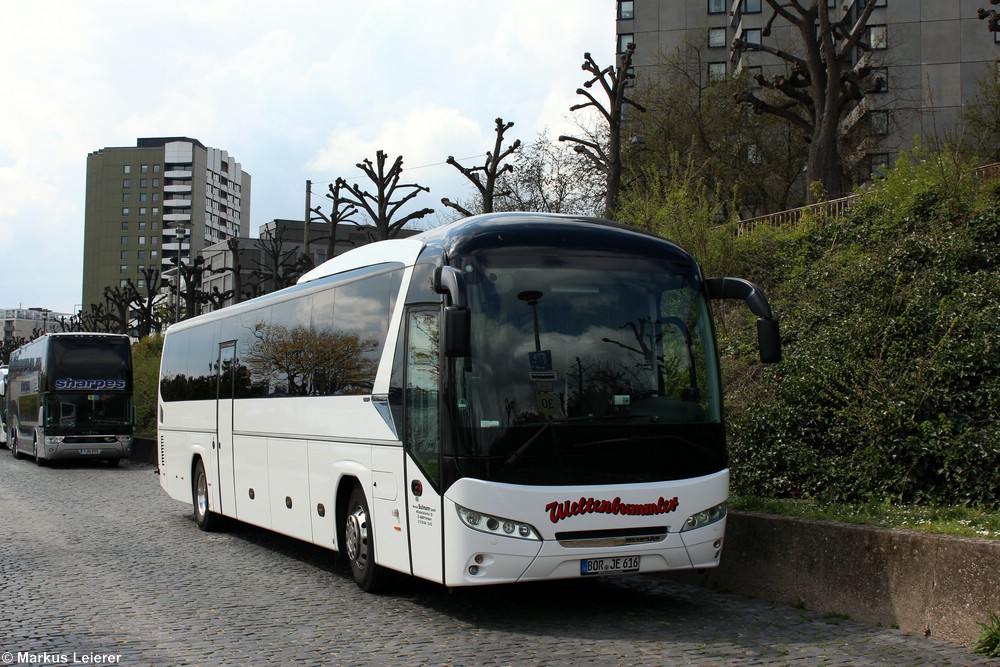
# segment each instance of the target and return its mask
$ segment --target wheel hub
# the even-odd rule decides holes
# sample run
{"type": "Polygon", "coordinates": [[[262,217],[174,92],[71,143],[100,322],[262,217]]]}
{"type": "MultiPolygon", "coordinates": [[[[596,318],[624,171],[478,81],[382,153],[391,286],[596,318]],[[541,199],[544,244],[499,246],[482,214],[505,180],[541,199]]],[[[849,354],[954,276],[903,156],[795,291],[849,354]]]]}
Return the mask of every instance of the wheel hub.
{"type": "Polygon", "coordinates": [[[367,518],[363,508],[358,506],[348,518],[345,533],[346,548],[349,559],[360,569],[364,569],[368,558],[367,547],[368,543],[367,518]]]}
{"type": "Polygon", "coordinates": [[[203,475],[198,478],[197,489],[197,507],[199,515],[204,517],[208,510],[207,485],[207,481],[203,475]]]}

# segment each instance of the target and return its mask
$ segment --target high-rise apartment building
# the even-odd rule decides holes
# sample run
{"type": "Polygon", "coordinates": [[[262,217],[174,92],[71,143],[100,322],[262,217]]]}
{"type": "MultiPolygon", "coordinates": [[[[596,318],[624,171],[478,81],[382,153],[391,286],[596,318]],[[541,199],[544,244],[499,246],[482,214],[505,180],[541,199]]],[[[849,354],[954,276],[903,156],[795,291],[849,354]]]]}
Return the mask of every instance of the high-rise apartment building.
{"type": "Polygon", "coordinates": [[[135,147],[114,147],[101,149],[88,155],[87,164],[82,301],[84,312],[88,312],[91,304],[103,304],[105,287],[124,287],[130,279],[141,291],[146,289],[144,271],[151,267],[164,274],[173,272],[178,260],[187,265],[205,247],[245,232],[250,226],[251,177],[226,151],[204,146],[200,141],[185,137],[139,138],[135,147]]]}
{"type": "MultiPolygon", "coordinates": [[[[853,62],[866,57],[883,83],[881,91],[869,94],[842,122],[842,132],[852,135],[856,176],[863,179],[874,169],[895,159],[899,152],[912,148],[919,136],[926,143],[957,138],[963,107],[975,101],[981,83],[996,71],[1000,54],[1000,33],[991,33],[977,15],[977,8],[986,4],[983,0],[878,0],[867,24],[865,39],[872,49],[866,54],[857,48],[853,62]]],[[[623,53],[628,42],[637,44],[633,62],[637,85],[659,75],[658,66],[680,53],[699,54],[702,81],[736,74],[749,67],[767,76],[786,69],[784,62],[770,54],[734,49],[733,39],[763,43],[802,54],[797,30],[779,16],[766,37],[765,28],[774,13],[765,0],[618,0],[618,50],[623,53]]],[[[827,3],[832,19],[856,20],[868,0],[819,0],[827,3]]]]}

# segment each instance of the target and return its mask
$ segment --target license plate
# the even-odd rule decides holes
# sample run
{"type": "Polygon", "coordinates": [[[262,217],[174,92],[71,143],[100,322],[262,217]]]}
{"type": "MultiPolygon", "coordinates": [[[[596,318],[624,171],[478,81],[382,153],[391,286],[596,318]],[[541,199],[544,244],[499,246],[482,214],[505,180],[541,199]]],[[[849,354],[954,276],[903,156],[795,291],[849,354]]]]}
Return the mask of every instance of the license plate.
{"type": "Polygon", "coordinates": [[[581,575],[595,575],[612,574],[628,572],[634,572],[639,570],[640,560],[640,556],[624,556],[618,557],[591,559],[581,559],[581,575]]]}
{"type": "Polygon", "coordinates": [[[102,449],[78,449],[78,453],[82,455],[96,455],[101,453],[102,449]]]}

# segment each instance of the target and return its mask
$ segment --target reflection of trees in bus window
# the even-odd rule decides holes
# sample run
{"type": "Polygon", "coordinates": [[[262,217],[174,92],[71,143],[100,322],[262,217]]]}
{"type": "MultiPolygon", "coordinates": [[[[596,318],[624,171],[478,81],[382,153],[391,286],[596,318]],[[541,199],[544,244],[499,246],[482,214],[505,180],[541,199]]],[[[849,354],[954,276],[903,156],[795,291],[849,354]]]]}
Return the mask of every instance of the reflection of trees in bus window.
{"type": "Polygon", "coordinates": [[[238,384],[236,390],[237,398],[249,398],[266,397],[268,393],[268,376],[269,371],[260,369],[260,365],[253,362],[253,349],[257,342],[256,333],[270,323],[270,308],[265,308],[240,315],[237,342],[237,359],[241,369],[245,369],[249,377],[248,383],[242,386],[238,384]]]}
{"type": "Polygon", "coordinates": [[[373,338],[362,338],[356,333],[326,331],[316,333],[301,325],[292,328],[273,323],[268,325],[259,324],[254,332],[255,342],[251,344],[246,360],[252,376],[268,379],[268,396],[337,395],[370,393],[372,381],[377,370],[377,360],[366,358],[365,354],[378,346],[373,338]]]}
{"type": "Polygon", "coordinates": [[[402,270],[368,276],[309,294],[293,296],[278,302],[173,334],[164,355],[161,389],[165,401],[216,399],[216,378],[222,378],[221,398],[245,398],[316,395],[361,395],[371,393],[383,344],[387,334],[392,303],[400,285],[402,270]],[[223,369],[218,366],[219,343],[236,341],[235,360],[225,360],[223,369]]]}

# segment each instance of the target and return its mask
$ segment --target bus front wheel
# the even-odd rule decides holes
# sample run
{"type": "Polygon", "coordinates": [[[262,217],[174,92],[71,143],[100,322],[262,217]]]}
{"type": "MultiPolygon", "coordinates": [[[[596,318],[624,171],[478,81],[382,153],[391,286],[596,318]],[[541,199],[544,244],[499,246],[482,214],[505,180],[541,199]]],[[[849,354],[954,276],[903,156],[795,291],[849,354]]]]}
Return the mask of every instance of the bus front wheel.
{"type": "Polygon", "coordinates": [[[221,521],[221,517],[210,510],[208,485],[207,478],[203,462],[199,459],[195,467],[192,482],[192,492],[194,517],[199,528],[203,531],[209,532],[217,530],[221,521]]]}
{"type": "Polygon", "coordinates": [[[47,460],[43,457],[39,455],[37,444],[37,436],[33,438],[32,447],[32,452],[36,465],[41,466],[47,465],[47,460]]]}
{"type": "Polygon", "coordinates": [[[17,428],[12,429],[8,439],[9,444],[12,454],[15,459],[23,458],[18,448],[17,437],[17,428]]]}
{"type": "Polygon", "coordinates": [[[374,537],[369,508],[365,495],[360,486],[355,486],[350,495],[345,519],[344,532],[345,551],[356,584],[365,592],[374,592],[383,586],[384,572],[375,562],[374,553],[374,537]]]}

